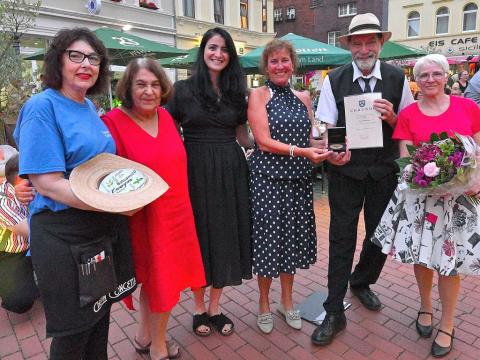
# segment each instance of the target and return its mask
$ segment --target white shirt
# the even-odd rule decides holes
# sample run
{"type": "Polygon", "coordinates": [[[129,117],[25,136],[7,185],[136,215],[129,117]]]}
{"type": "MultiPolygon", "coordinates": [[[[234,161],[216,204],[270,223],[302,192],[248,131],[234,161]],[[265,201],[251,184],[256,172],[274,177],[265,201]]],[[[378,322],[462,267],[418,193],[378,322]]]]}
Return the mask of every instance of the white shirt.
{"type": "MultiPolygon", "coordinates": [[[[336,125],[338,118],[338,111],[328,75],[324,80],[317,109],[315,114],[315,118],[332,125],[336,125]]],[[[358,82],[363,91],[365,87],[365,82],[364,78],[368,79],[370,87],[373,91],[377,81],[382,79],[380,68],[380,62],[378,59],[372,71],[368,76],[364,76],[360,70],[354,62],[352,62],[353,68],[353,76],[352,83],[359,79],[358,82]]],[[[399,111],[414,102],[407,79],[405,77],[401,99],[398,110],[399,111]]]]}

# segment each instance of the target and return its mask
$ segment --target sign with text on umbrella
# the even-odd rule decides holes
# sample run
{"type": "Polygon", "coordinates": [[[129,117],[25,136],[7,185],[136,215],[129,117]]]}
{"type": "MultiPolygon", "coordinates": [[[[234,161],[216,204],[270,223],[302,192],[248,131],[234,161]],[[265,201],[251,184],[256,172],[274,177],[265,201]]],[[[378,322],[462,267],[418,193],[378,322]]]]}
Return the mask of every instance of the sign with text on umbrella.
{"type": "MultiPolygon", "coordinates": [[[[351,61],[351,56],[350,52],[338,47],[320,42],[312,39],[290,33],[282,37],[279,39],[288,41],[292,44],[296,51],[299,62],[299,70],[304,71],[309,70],[313,70],[335,66],[343,65],[351,61]]],[[[265,47],[260,47],[241,57],[240,60],[242,67],[248,72],[253,72],[258,71],[261,56],[265,47]]]]}

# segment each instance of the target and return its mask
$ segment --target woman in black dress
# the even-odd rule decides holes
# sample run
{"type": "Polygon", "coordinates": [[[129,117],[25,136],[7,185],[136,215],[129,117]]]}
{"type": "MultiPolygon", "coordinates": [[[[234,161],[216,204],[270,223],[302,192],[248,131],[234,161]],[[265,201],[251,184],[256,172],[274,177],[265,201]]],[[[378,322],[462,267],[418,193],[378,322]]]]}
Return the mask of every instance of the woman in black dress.
{"type": "Polygon", "coordinates": [[[165,106],[182,128],[187,154],[189,189],[205,271],[207,286],[211,286],[208,312],[205,303],[205,288],[193,289],[195,304],[193,323],[193,330],[197,335],[206,336],[211,333],[211,327],[215,328],[221,335],[230,335],[233,331],[233,322],[220,312],[219,301],[224,286],[239,285],[245,279],[251,279],[251,253],[248,170],[244,154],[237,141],[244,147],[253,147],[253,140],[249,138],[246,126],[246,86],[232,38],[225,30],[218,28],[208,30],[204,35],[199,48],[193,76],[186,80],[177,82],[174,86],[173,99],[165,106]]]}

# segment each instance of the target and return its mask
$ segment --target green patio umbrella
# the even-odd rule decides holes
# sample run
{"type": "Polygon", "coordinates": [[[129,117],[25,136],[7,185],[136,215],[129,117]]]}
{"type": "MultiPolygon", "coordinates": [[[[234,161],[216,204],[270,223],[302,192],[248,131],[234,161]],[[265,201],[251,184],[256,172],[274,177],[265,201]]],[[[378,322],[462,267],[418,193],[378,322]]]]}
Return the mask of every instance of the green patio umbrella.
{"type": "Polygon", "coordinates": [[[409,58],[420,57],[428,54],[425,51],[411,47],[391,41],[388,41],[384,43],[382,50],[380,54],[380,59],[385,60],[404,59],[409,58]]]}
{"type": "Polygon", "coordinates": [[[108,51],[112,64],[117,65],[126,65],[131,59],[147,55],[159,59],[178,55],[185,54],[185,51],[163,44],[149,40],[127,33],[115,30],[110,28],[103,27],[93,31],[104,44],[108,51]]]}
{"type": "Polygon", "coordinates": [[[196,61],[198,52],[198,47],[195,47],[188,50],[186,50],[186,54],[178,56],[161,59],[159,61],[162,66],[168,68],[187,69],[191,69],[196,61]]]}
{"type": "MultiPolygon", "coordinates": [[[[94,31],[97,36],[104,44],[107,49],[112,65],[127,65],[129,61],[135,58],[143,56],[151,56],[158,59],[181,55],[185,54],[185,51],[163,44],[149,40],[124,32],[119,31],[106,27],[102,27],[94,31]]],[[[43,60],[45,49],[23,58],[27,60],[43,60]]]]}
{"type": "MultiPolygon", "coordinates": [[[[320,69],[335,66],[343,65],[351,61],[351,55],[349,51],[308,38],[291,33],[290,33],[279,38],[282,40],[286,40],[292,43],[296,51],[299,61],[299,70],[303,71],[320,69]]],[[[258,71],[261,55],[265,47],[260,47],[241,57],[240,62],[245,71],[249,73],[259,72],[258,71]]]]}

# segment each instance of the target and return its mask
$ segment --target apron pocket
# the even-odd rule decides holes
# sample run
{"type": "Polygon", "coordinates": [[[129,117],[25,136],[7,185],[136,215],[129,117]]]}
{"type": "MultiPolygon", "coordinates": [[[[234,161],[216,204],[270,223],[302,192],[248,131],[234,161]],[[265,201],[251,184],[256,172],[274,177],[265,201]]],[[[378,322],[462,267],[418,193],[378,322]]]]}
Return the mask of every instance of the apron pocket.
{"type": "Polygon", "coordinates": [[[74,245],[70,245],[71,252],[77,265],[78,273],[79,295],[80,307],[84,307],[116,289],[117,283],[113,257],[112,244],[110,239],[105,236],[88,244],[74,245]]]}

